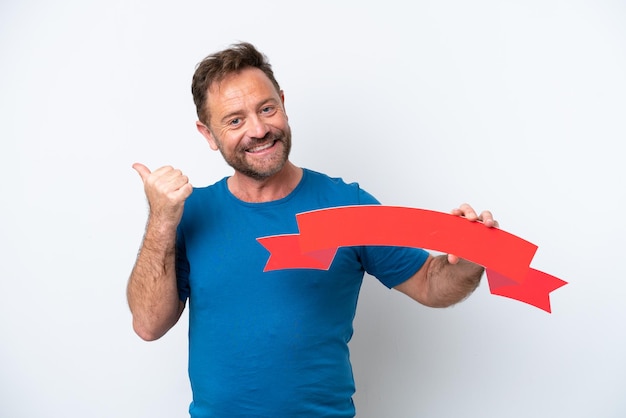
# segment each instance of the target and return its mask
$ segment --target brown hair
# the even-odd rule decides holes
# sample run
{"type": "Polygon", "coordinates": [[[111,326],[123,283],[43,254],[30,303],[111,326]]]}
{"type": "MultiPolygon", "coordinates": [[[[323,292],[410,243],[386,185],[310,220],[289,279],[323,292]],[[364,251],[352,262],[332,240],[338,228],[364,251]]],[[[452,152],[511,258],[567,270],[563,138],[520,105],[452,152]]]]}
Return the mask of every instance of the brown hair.
{"type": "Polygon", "coordinates": [[[221,82],[227,75],[239,72],[244,69],[251,67],[260,69],[268,77],[279,93],[280,86],[274,77],[272,69],[266,56],[258,51],[252,44],[246,42],[242,42],[232,45],[228,48],[210,55],[203,59],[197,66],[193,76],[191,89],[198,117],[200,121],[206,124],[210,118],[209,111],[206,107],[207,97],[209,88],[212,84],[221,82]]]}

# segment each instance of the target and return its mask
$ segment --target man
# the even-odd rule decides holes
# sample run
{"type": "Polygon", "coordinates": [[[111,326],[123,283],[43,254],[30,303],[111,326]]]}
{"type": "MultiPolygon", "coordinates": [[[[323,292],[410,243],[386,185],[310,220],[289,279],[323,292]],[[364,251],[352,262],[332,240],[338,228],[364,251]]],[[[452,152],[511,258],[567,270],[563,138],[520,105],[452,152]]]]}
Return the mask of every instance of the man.
{"type": "MultiPolygon", "coordinates": [[[[240,43],[206,58],[197,67],[191,87],[198,114],[197,129],[234,170],[234,174],[207,188],[193,188],[184,174],[171,167],[162,167],[153,172],[139,162],[133,166],[142,178],[150,209],[144,240],[128,284],[128,298],[136,333],[145,340],[159,339],[178,321],[189,298],[189,373],[194,397],[189,410],[192,417],[353,417],[356,412],[351,398],[355,390],[348,350],[356,304],[364,272],[368,272],[385,284],[430,307],[445,307],[465,299],[478,285],[484,268],[452,255],[434,257],[421,249],[382,247],[340,247],[328,271],[301,269],[262,272],[269,253],[255,240],[263,236],[297,233],[295,214],[328,207],[379,203],[356,185],[296,166],[289,159],[291,133],[284,104],[284,96],[264,55],[247,43],[240,43]]],[[[479,215],[466,203],[451,213],[475,221],[480,220],[488,227],[498,226],[488,210],[479,215]]]]}

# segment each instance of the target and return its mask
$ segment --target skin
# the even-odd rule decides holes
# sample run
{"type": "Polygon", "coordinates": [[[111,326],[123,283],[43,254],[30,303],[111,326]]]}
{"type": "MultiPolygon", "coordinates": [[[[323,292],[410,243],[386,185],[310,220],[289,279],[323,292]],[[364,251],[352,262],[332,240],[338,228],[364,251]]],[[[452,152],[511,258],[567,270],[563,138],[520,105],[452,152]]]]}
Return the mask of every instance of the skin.
{"type": "Polygon", "coordinates": [[[147,341],[156,340],[166,333],[178,320],[184,309],[185,305],[178,297],[175,272],[175,252],[176,228],[181,219],[185,200],[192,193],[192,187],[187,178],[179,170],[166,166],[152,172],[143,164],[137,163],[132,166],[139,174],[143,182],[150,209],[145,236],[127,286],[127,297],[133,317],[133,328],[140,337],[147,341]]]}
{"type": "MultiPolygon", "coordinates": [[[[268,78],[259,69],[249,68],[228,76],[218,84],[210,85],[207,105],[211,116],[207,124],[200,121],[196,122],[197,129],[207,141],[212,150],[220,151],[225,160],[233,167],[234,173],[228,180],[229,190],[241,200],[249,202],[267,202],[285,197],[296,187],[302,177],[302,169],[292,164],[288,159],[291,142],[291,132],[285,110],[283,92],[276,90],[268,78]]],[[[185,201],[193,190],[188,178],[179,170],[169,166],[162,167],[152,172],[144,164],[136,163],[132,166],[141,177],[150,208],[144,239],[128,283],[127,296],[133,319],[133,329],[144,340],[157,340],[178,322],[186,304],[178,299],[175,272],[175,251],[176,229],[181,219],[185,201]]],[[[429,256],[424,265],[409,279],[394,288],[424,305],[434,307],[446,307],[462,301],[476,289],[484,271],[483,267],[452,255],[429,256]]],[[[478,214],[469,204],[463,204],[450,212],[471,222],[481,221],[486,227],[498,227],[489,210],[478,214]]]]}
{"type": "Polygon", "coordinates": [[[211,118],[208,125],[196,121],[197,130],[204,136],[212,150],[219,150],[224,158],[235,170],[233,175],[228,180],[229,190],[242,200],[250,202],[266,202],[282,198],[291,192],[301,179],[302,170],[289,162],[288,156],[291,145],[291,132],[284,106],[284,95],[282,91],[277,91],[264,73],[257,69],[249,68],[226,77],[221,83],[210,85],[207,105],[210,110],[211,118]]]}

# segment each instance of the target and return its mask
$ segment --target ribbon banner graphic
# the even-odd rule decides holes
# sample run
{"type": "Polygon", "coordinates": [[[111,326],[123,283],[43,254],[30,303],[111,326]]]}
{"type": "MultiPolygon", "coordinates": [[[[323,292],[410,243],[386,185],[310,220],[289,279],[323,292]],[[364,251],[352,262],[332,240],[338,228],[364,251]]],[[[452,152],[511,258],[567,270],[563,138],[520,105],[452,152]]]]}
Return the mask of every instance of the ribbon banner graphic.
{"type": "Polygon", "coordinates": [[[396,246],[422,248],[456,255],[485,267],[489,287],[492,294],[510,298],[532,305],[547,312],[551,312],[549,293],[568,283],[560,279],[529,267],[538,246],[497,228],[488,228],[479,222],[472,222],[462,217],[444,213],[414,208],[373,205],[328,208],[296,214],[296,219],[300,233],[263,237],[256,239],[271,253],[264,271],[301,268],[328,270],[339,247],[356,246],[396,246]]]}

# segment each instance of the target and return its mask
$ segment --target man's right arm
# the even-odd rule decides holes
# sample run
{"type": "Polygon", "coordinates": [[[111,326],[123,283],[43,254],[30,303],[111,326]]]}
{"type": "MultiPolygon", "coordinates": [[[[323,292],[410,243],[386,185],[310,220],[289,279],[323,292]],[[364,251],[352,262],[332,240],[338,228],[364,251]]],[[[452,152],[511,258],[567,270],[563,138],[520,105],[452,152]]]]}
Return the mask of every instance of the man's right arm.
{"type": "Polygon", "coordinates": [[[133,329],[143,339],[149,341],[159,339],[177,322],[186,304],[179,299],[175,271],[175,256],[176,230],[181,218],[185,201],[192,191],[192,186],[181,172],[170,167],[161,167],[152,174],[149,169],[141,164],[136,164],[132,166],[141,176],[150,207],[150,212],[143,242],[127,285],[127,298],[133,318],[133,329]]]}

